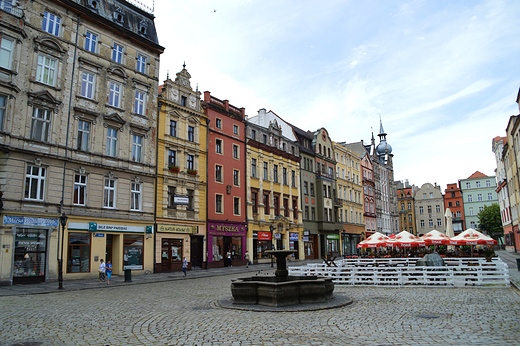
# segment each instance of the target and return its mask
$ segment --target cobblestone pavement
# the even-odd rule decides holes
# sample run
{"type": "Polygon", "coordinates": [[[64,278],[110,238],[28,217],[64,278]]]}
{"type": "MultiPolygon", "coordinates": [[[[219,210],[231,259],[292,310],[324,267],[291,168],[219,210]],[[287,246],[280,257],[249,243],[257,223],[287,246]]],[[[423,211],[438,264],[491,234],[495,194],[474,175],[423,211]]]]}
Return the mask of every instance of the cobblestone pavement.
{"type": "Polygon", "coordinates": [[[156,282],[137,285],[117,286],[42,294],[0,296],[0,345],[20,345],[31,342],[35,345],[243,345],[483,345],[518,345],[520,337],[520,292],[515,288],[418,288],[336,287],[336,292],[352,298],[355,303],[342,308],[309,312],[256,312],[222,309],[217,306],[217,300],[230,296],[230,281],[246,274],[231,274],[218,276],[156,282]]]}

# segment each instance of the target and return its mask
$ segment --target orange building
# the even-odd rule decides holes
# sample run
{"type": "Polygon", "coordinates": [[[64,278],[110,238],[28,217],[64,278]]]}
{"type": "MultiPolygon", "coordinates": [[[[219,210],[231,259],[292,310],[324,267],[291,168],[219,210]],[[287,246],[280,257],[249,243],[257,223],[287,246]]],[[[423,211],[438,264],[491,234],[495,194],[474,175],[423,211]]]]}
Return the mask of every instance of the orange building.
{"type": "Polygon", "coordinates": [[[466,229],[464,215],[464,209],[462,193],[460,186],[458,186],[456,182],[451,184],[447,184],[447,187],[445,191],[444,202],[444,209],[449,208],[453,216],[453,228],[455,235],[465,230],[466,229]]]}

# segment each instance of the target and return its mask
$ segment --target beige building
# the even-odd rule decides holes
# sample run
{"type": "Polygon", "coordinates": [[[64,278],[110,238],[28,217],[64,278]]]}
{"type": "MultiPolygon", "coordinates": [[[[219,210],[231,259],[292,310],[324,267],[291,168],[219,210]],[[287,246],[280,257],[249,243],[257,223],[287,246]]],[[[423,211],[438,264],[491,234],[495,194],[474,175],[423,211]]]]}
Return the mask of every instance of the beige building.
{"type": "Polygon", "coordinates": [[[343,230],[341,235],[342,243],[342,254],[347,255],[357,254],[357,245],[361,240],[362,235],[365,231],[363,201],[363,191],[360,158],[357,154],[347,148],[345,143],[339,143],[333,142],[336,159],[337,196],[341,206],[338,211],[339,222],[343,223],[343,230]]]}
{"type": "Polygon", "coordinates": [[[112,260],[115,274],[122,272],[125,267],[140,273],[153,269],[153,240],[154,210],[156,107],[160,55],[164,49],[158,43],[153,14],[124,1],[108,0],[86,1],[22,1],[19,7],[2,7],[0,21],[2,25],[1,42],[0,90],[1,120],[0,145],[1,149],[0,182],[4,208],[1,212],[0,240],[3,250],[0,256],[0,283],[5,284],[42,282],[56,279],[60,271],[56,258],[63,259],[63,275],[68,278],[95,277],[101,259],[112,260]],[[64,234],[60,226],[60,214],[64,223],[64,234]]]}
{"type": "Polygon", "coordinates": [[[445,233],[444,201],[440,186],[429,183],[425,183],[420,188],[415,191],[413,198],[415,205],[415,215],[416,225],[415,227],[417,236],[422,236],[432,230],[436,230],[442,233],[445,233]]]}

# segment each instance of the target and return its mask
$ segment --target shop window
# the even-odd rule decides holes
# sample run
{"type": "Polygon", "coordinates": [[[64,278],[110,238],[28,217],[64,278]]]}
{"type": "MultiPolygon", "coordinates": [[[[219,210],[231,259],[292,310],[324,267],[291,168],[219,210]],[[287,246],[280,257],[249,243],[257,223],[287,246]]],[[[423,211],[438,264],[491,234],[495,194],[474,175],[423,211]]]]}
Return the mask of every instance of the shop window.
{"type": "Polygon", "coordinates": [[[124,250],[123,259],[124,269],[128,269],[141,270],[144,268],[143,263],[143,252],[144,236],[140,235],[124,235],[124,250]]]}
{"type": "Polygon", "coordinates": [[[91,242],[91,237],[90,233],[69,233],[68,250],[68,256],[67,273],[75,273],[90,272],[90,264],[91,242]]]}
{"type": "Polygon", "coordinates": [[[42,282],[45,276],[47,241],[47,231],[43,230],[23,228],[17,228],[15,232],[15,245],[13,269],[13,278],[16,283],[18,278],[29,279],[35,279],[42,282]]]}

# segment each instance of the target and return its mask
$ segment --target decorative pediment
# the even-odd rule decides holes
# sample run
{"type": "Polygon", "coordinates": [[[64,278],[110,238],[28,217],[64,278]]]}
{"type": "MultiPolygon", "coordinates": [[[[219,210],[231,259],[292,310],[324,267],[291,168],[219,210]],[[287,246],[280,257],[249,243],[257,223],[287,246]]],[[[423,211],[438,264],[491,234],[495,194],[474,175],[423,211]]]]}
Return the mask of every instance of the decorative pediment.
{"type": "Polygon", "coordinates": [[[198,118],[194,116],[189,116],[187,119],[188,122],[194,124],[198,124],[196,125],[200,124],[200,122],[199,118],[198,118]]]}
{"type": "Polygon", "coordinates": [[[121,130],[122,132],[122,127],[124,126],[126,122],[120,115],[116,113],[111,113],[113,114],[108,114],[103,116],[105,125],[106,128],[109,124],[110,125],[121,130]]]}
{"type": "Polygon", "coordinates": [[[103,66],[95,62],[88,59],[86,59],[83,57],[79,57],[78,60],[80,64],[80,68],[83,69],[87,67],[91,70],[96,70],[94,71],[99,72],[103,67],[103,66]]]}
{"type": "Polygon", "coordinates": [[[42,51],[58,57],[62,56],[66,53],[66,49],[63,48],[61,44],[57,39],[50,37],[44,36],[46,37],[37,37],[34,39],[35,45],[35,51],[42,51]]]}
{"type": "Polygon", "coordinates": [[[169,115],[170,116],[174,118],[180,118],[184,117],[179,111],[175,110],[172,111],[168,113],[169,115]]]}
{"type": "Polygon", "coordinates": [[[73,106],[74,113],[75,111],[74,117],[76,120],[80,118],[82,118],[92,122],[94,124],[96,124],[96,119],[101,116],[101,114],[88,109],[83,108],[81,107],[75,106],[74,108],[73,106]]]}
{"type": "Polygon", "coordinates": [[[128,77],[125,71],[120,67],[116,65],[112,65],[107,68],[107,72],[109,77],[118,77],[125,80],[125,82],[128,77]]]}
{"type": "Polygon", "coordinates": [[[132,78],[133,88],[141,87],[141,89],[146,89],[148,93],[148,91],[152,88],[152,85],[149,83],[147,83],[138,79],[134,78],[132,78]]]}
{"type": "Polygon", "coordinates": [[[138,124],[130,123],[129,122],[130,130],[130,134],[134,134],[146,136],[147,134],[151,129],[151,127],[138,124]]]}
{"type": "Polygon", "coordinates": [[[28,92],[28,100],[27,102],[29,106],[37,105],[39,106],[57,110],[57,106],[61,104],[62,102],[58,100],[47,90],[35,92],[28,92]]]}

